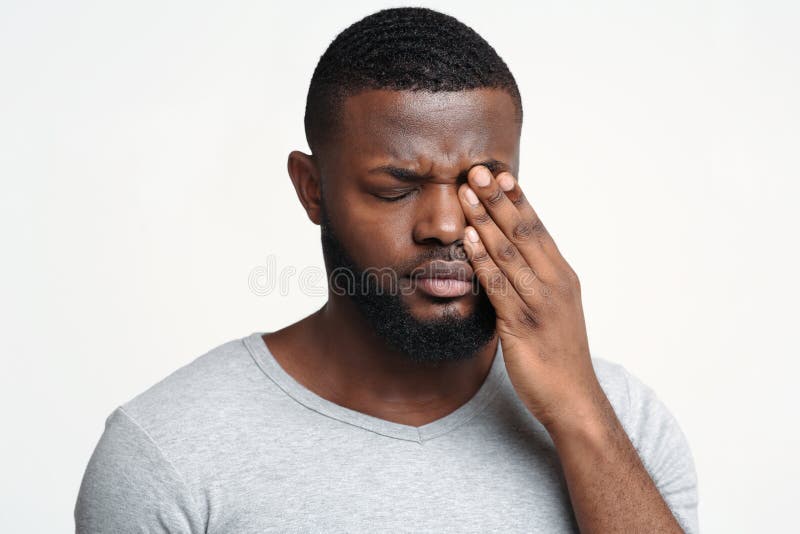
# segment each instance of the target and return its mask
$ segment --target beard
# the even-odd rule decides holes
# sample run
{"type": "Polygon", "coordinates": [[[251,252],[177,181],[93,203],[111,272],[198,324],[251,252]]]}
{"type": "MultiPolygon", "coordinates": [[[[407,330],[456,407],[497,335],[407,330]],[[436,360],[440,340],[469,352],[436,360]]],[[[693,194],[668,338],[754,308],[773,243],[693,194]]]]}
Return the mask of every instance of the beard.
{"type": "MultiPolygon", "coordinates": [[[[321,239],[324,258],[329,278],[329,286],[333,286],[332,273],[336,273],[336,286],[341,281],[338,277],[345,273],[347,280],[347,295],[368,324],[388,346],[418,363],[437,363],[470,359],[494,337],[496,328],[496,313],[482,287],[473,278],[473,286],[476,290],[476,305],[472,313],[465,316],[459,315],[454,306],[446,304],[448,299],[433,299],[444,304],[443,314],[433,320],[419,320],[411,312],[398,291],[388,291],[380,283],[383,277],[369,276],[365,270],[355,262],[338,237],[327,214],[323,200],[321,218],[321,239]]],[[[452,255],[452,246],[438,249],[431,249],[408,264],[413,268],[424,261],[437,259],[450,260],[452,255]]],[[[406,270],[388,268],[395,278],[399,278],[406,270]]]]}

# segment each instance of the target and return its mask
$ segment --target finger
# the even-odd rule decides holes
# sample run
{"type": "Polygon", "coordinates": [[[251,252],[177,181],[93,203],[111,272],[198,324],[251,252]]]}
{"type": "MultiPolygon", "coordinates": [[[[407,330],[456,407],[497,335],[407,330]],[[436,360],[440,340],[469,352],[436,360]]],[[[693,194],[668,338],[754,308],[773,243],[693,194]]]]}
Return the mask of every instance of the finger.
{"type": "MultiPolygon", "coordinates": [[[[521,256],[525,264],[540,278],[545,282],[557,280],[557,266],[534,237],[534,225],[532,221],[526,220],[504,192],[487,167],[477,166],[472,168],[468,174],[469,185],[461,186],[471,188],[480,201],[480,206],[471,206],[468,214],[472,214],[474,219],[469,222],[477,228],[491,255],[496,251],[502,254],[507,251],[510,243],[521,256]],[[486,226],[496,226],[503,237],[502,241],[494,232],[483,232],[486,226]],[[493,221],[494,225],[484,224],[487,217],[493,221]]],[[[495,257],[501,268],[505,269],[503,259],[495,257]]],[[[465,190],[465,199],[469,195],[465,190]]]]}
{"type": "Polygon", "coordinates": [[[523,221],[527,221],[527,225],[531,228],[526,229],[549,257],[554,260],[559,261],[563,258],[554,240],[522,190],[517,179],[509,171],[502,171],[497,175],[496,180],[498,184],[512,204],[516,207],[523,221]]]}
{"type": "Polygon", "coordinates": [[[493,266],[499,269],[517,293],[529,306],[534,307],[541,304],[538,300],[536,289],[540,284],[537,275],[513,243],[507,238],[488,213],[469,186],[465,185],[460,189],[463,210],[472,229],[478,234],[482,252],[486,254],[488,258],[479,257],[479,261],[491,260],[493,266]]]}
{"type": "Polygon", "coordinates": [[[485,290],[498,318],[513,323],[512,321],[519,321],[529,326],[534,326],[538,323],[534,309],[521,297],[505,274],[498,266],[487,251],[474,227],[467,226],[465,233],[464,247],[477,278],[485,290]]]}

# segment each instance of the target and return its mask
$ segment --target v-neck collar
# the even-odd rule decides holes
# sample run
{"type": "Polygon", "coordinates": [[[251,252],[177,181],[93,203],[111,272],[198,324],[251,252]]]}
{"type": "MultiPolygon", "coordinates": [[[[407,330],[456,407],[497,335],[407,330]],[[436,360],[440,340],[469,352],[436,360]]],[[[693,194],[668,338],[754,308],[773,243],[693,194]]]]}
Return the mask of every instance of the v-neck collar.
{"type": "Polygon", "coordinates": [[[492,400],[506,374],[501,345],[498,340],[497,349],[490,370],[482,385],[473,397],[454,411],[436,420],[421,426],[412,426],[389,421],[341,406],[318,395],[298,382],[281,367],[263,339],[264,333],[257,332],[241,339],[260,369],[288,395],[301,404],[323,415],[337,420],[387,437],[421,443],[449,432],[471,419],[492,400]]]}

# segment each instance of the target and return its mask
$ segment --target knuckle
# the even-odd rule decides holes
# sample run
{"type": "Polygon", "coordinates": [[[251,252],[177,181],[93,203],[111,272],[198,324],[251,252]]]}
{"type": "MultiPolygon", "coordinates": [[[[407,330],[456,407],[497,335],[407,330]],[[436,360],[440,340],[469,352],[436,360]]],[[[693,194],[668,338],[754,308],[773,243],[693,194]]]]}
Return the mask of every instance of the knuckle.
{"type": "Polygon", "coordinates": [[[557,291],[560,296],[569,296],[577,292],[579,287],[577,280],[577,276],[570,269],[564,274],[560,275],[553,285],[555,290],[557,291]]]}
{"type": "Polygon", "coordinates": [[[492,206],[496,206],[502,202],[505,196],[504,192],[498,187],[493,191],[486,197],[486,201],[487,205],[492,206]]]}
{"type": "Polygon", "coordinates": [[[481,247],[480,249],[476,250],[472,258],[472,262],[477,264],[481,264],[485,263],[490,260],[490,256],[485,249],[481,247]]]}
{"type": "Polygon", "coordinates": [[[532,232],[538,236],[543,236],[547,234],[547,231],[541,219],[537,218],[536,220],[532,222],[532,232]]]}
{"type": "Polygon", "coordinates": [[[556,285],[557,290],[561,296],[567,296],[571,294],[573,290],[571,282],[566,278],[561,278],[556,285]]]}
{"type": "Polygon", "coordinates": [[[501,246],[497,249],[496,255],[500,261],[510,261],[516,258],[517,254],[517,250],[515,246],[510,242],[506,242],[501,246]]]}
{"type": "Polygon", "coordinates": [[[530,238],[533,233],[533,224],[529,221],[521,221],[516,224],[512,230],[512,236],[515,240],[520,241],[524,241],[530,238]]]}
{"type": "Polygon", "coordinates": [[[473,225],[478,226],[482,226],[490,223],[492,220],[488,213],[485,210],[473,215],[472,221],[473,219],[473,225]]]}

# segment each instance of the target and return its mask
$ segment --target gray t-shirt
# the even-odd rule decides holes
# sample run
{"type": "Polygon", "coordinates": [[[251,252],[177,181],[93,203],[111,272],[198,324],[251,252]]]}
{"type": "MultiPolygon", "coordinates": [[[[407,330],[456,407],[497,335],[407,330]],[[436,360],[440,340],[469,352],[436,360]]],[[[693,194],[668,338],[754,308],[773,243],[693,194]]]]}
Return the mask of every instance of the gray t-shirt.
{"type": "MultiPolygon", "coordinates": [[[[538,532],[545,533],[578,532],[556,450],[547,432],[519,400],[507,376],[500,345],[488,376],[474,397],[451,414],[421,427],[403,425],[353,411],[322,398],[295,381],[274,358],[258,332],[211,350],[113,411],[86,470],[74,510],[77,533],[169,532],[180,533],[351,532],[538,532]]],[[[595,357],[593,362],[598,378],[652,478],[686,532],[698,531],[696,475],[688,445],[674,418],[650,389],[618,365],[595,357]]]]}

